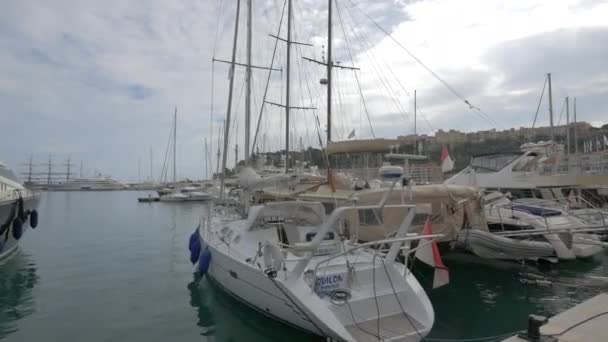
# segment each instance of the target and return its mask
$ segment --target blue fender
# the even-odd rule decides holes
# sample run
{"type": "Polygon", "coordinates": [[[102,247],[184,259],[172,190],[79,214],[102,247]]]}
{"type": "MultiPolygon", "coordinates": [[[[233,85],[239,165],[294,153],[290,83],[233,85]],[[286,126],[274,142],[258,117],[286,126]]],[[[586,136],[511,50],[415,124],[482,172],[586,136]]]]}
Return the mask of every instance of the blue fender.
{"type": "Polygon", "coordinates": [[[201,253],[201,246],[200,241],[197,236],[197,238],[193,243],[191,246],[190,253],[190,260],[193,265],[198,261],[201,253]]]}
{"type": "Polygon", "coordinates": [[[207,247],[200,253],[200,257],[198,263],[198,268],[200,275],[205,275],[208,271],[211,262],[212,256],[210,252],[208,247],[207,247]]]}
{"type": "Polygon", "coordinates": [[[194,232],[191,235],[190,234],[188,246],[191,253],[192,252],[193,246],[196,241],[199,240],[199,228],[196,228],[194,232]]]}

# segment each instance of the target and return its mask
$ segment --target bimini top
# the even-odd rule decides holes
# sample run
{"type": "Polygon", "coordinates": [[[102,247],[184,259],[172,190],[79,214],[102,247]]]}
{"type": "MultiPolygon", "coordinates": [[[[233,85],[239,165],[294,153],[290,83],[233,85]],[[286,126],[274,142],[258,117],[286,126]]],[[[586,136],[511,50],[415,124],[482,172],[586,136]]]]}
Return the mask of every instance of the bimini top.
{"type": "Polygon", "coordinates": [[[269,202],[263,205],[252,206],[249,211],[248,220],[248,225],[250,230],[263,224],[270,221],[287,221],[294,222],[299,225],[308,225],[312,226],[321,225],[325,219],[325,210],[322,204],[317,202],[289,201],[284,202],[269,202]]]}

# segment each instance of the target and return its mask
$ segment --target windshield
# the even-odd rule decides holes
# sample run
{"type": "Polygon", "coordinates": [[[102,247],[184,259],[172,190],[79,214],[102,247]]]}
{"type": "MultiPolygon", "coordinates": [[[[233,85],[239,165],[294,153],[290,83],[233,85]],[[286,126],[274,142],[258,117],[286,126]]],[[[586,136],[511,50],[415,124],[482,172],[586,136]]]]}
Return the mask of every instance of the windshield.
{"type": "Polygon", "coordinates": [[[475,168],[477,172],[490,171],[498,171],[502,169],[507,165],[517,158],[522,154],[519,153],[511,153],[507,154],[503,154],[489,155],[474,157],[470,165],[475,168]]]}

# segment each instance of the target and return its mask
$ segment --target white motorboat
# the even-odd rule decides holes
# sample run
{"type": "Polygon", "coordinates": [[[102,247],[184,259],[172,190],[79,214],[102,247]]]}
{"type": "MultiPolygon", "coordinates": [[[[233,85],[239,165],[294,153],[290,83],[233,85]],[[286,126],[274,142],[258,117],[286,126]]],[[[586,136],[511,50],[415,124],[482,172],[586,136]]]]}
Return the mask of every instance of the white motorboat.
{"type": "Polygon", "coordinates": [[[178,191],[164,195],[160,197],[159,201],[164,202],[183,202],[187,201],[189,196],[188,195],[178,191]]]}
{"type": "MultiPolygon", "coordinates": [[[[414,276],[402,262],[396,261],[396,257],[403,248],[406,255],[415,250],[408,250],[410,241],[422,239],[420,235],[407,233],[415,214],[415,207],[406,205],[388,205],[408,212],[394,238],[358,244],[350,240],[350,235],[355,236],[360,224],[359,217],[382,210],[381,206],[340,207],[327,218],[322,203],[292,201],[270,203],[250,207],[248,216],[244,219],[221,221],[211,219],[191,237],[191,250],[200,250],[200,255],[194,254],[193,261],[198,257],[199,270],[222,287],[228,293],[261,312],[277,320],[324,337],[347,341],[419,341],[429,333],[434,321],[434,312],[427,295],[414,276]],[[373,250],[372,246],[388,246],[388,251],[373,250]]],[[[441,235],[427,235],[425,239],[433,239],[441,235]]],[[[425,240],[418,248],[429,242],[425,240]]]]}
{"type": "Polygon", "coordinates": [[[36,210],[39,200],[39,194],[26,189],[18,180],[11,170],[7,168],[4,164],[0,163],[0,259],[7,257],[18,247],[18,243],[29,226],[35,228],[38,223],[38,214],[36,210]]]}
{"type": "Polygon", "coordinates": [[[496,234],[503,234],[507,236],[511,232],[519,232],[521,237],[525,236],[527,230],[531,231],[529,238],[533,236],[542,237],[552,245],[558,258],[566,260],[578,258],[587,258],[603,251],[603,247],[598,236],[584,231],[589,226],[577,218],[557,208],[549,208],[538,205],[511,201],[506,197],[498,193],[486,196],[487,204],[485,208],[485,213],[489,228],[496,234]],[[544,234],[537,234],[541,230],[544,234]]]}
{"type": "Polygon", "coordinates": [[[596,155],[572,154],[565,154],[563,145],[550,141],[542,142],[523,144],[520,152],[498,153],[474,156],[469,166],[445,181],[446,184],[475,185],[487,191],[500,191],[504,193],[509,192],[514,198],[528,198],[533,197],[548,200],[556,200],[567,196],[572,192],[599,206],[608,203],[608,198],[606,188],[608,181],[605,152],[596,155]]]}
{"type": "Polygon", "coordinates": [[[186,201],[211,201],[216,199],[217,198],[213,195],[207,192],[203,191],[194,191],[187,193],[187,197],[186,201]]]}

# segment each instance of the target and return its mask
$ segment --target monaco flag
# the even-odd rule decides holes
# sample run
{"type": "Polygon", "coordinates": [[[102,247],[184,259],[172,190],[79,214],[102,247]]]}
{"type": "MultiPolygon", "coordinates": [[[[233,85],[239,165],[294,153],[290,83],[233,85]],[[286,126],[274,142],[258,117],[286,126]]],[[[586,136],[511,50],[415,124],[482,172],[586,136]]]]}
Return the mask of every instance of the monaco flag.
{"type": "Polygon", "coordinates": [[[454,166],[454,161],[449,154],[448,148],[444,146],[441,155],[441,168],[443,173],[449,172],[449,171],[453,170],[454,166]]]}
{"type": "MultiPolygon", "coordinates": [[[[444,265],[440,255],[437,243],[427,238],[423,238],[419,240],[419,248],[416,250],[415,257],[426,264],[434,268],[433,289],[440,287],[449,283],[449,269],[444,265]]],[[[427,218],[421,235],[432,235],[433,233],[430,218],[427,218]]]]}

